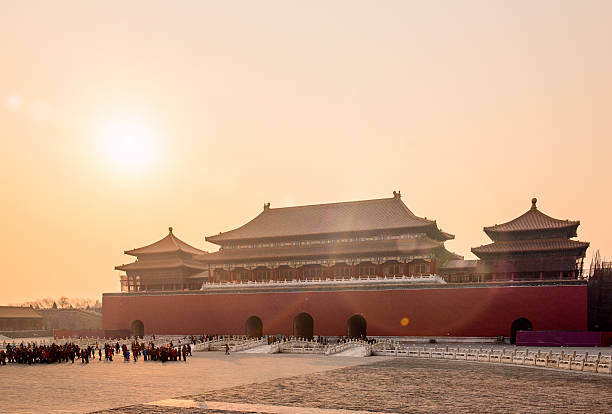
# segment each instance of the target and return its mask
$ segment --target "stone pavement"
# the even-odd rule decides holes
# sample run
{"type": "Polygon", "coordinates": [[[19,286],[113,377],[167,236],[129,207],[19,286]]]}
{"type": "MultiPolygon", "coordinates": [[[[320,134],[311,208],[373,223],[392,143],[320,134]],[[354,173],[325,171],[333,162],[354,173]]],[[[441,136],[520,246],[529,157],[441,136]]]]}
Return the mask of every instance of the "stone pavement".
{"type": "Polygon", "coordinates": [[[6,413],[65,413],[98,411],[106,414],[129,413],[250,413],[257,412],[273,414],[356,414],[366,412],[431,413],[443,412],[462,413],[542,413],[609,412],[612,405],[612,376],[527,367],[444,360],[373,357],[365,358],[275,354],[233,354],[228,357],[219,352],[198,353],[187,362],[124,362],[120,360],[110,363],[96,361],[84,366],[78,363],[28,366],[12,365],[0,367],[0,408],[6,413]]]}
{"type": "Polygon", "coordinates": [[[182,396],[167,400],[103,411],[104,414],[169,413],[303,413],[322,414],[341,413],[352,414],[356,412],[441,413],[608,413],[612,405],[612,377],[601,375],[495,364],[480,364],[474,362],[402,358],[375,361],[371,364],[353,366],[305,375],[276,379],[262,383],[242,385],[208,392],[182,396]]]}
{"type": "Polygon", "coordinates": [[[27,366],[15,364],[0,366],[0,413],[80,413],[148,402],[165,399],[179,395],[201,393],[212,390],[245,384],[260,383],[276,378],[307,374],[385,359],[385,357],[367,358],[327,358],[320,356],[298,355],[233,354],[226,356],[221,352],[200,352],[185,362],[170,362],[164,363],[153,361],[124,362],[121,357],[109,362],[92,361],[87,365],[65,363],[27,366]]]}

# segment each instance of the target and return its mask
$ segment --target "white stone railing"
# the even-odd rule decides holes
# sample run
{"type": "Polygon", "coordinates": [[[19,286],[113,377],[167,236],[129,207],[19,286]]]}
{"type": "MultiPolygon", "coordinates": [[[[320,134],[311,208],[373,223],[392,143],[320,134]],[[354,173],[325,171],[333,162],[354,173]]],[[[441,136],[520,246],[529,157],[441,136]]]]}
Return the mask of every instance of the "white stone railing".
{"type": "Polygon", "coordinates": [[[282,342],[278,344],[278,352],[282,353],[321,354],[325,354],[326,346],[320,343],[313,341],[295,340],[291,340],[286,342],[282,342]]]}
{"type": "Polygon", "coordinates": [[[250,339],[244,342],[233,345],[232,350],[232,351],[237,352],[242,351],[260,346],[266,345],[269,343],[268,342],[267,338],[262,338],[260,339],[250,339]]]}
{"type": "Polygon", "coordinates": [[[331,355],[343,352],[349,349],[354,348],[360,347],[364,348],[364,356],[370,356],[372,353],[372,346],[366,342],[361,340],[351,340],[341,343],[327,345],[325,351],[325,355],[331,355]]]}
{"type": "Polygon", "coordinates": [[[382,284],[407,283],[424,283],[445,284],[444,279],[438,275],[410,276],[398,275],[400,276],[385,276],[359,277],[346,279],[340,278],[311,279],[295,280],[246,281],[224,282],[205,282],[200,290],[209,290],[235,288],[275,287],[283,286],[290,287],[295,287],[319,285],[328,286],[339,286],[358,283],[371,284],[369,283],[382,284]]]}
{"type": "Polygon", "coordinates": [[[216,337],[208,340],[204,342],[199,342],[194,346],[193,350],[197,352],[204,351],[218,351],[225,350],[225,345],[233,347],[249,342],[249,338],[246,336],[235,336],[225,335],[221,337],[216,337]]]}
{"type": "Polygon", "coordinates": [[[599,352],[595,354],[573,352],[569,353],[538,350],[531,350],[483,348],[438,347],[416,346],[407,346],[382,341],[372,346],[372,354],[377,355],[400,357],[413,357],[439,359],[461,360],[488,363],[508,364],[560,369],[598,373],[612,374],[612,355],[603,355],[599,352]]]}

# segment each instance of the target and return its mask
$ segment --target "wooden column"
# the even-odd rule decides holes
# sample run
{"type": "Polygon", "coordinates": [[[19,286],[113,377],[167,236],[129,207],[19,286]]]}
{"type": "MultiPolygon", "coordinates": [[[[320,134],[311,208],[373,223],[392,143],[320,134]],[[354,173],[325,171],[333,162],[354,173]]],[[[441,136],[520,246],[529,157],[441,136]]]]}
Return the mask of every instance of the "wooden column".
{"type": "Polygon", "coordinates": [[[377,264],[377,275],[378,277],[382,277],[382,266],[380,262],[378,263],[377,264]]]}
{"type": "Polygon", "coordinates": [[[249,281],[253,281],[253,268],[251,267],[249,267],[249,281]]]}
{"type": "Polygon", "coordinates": [[[403,264],[403,268],[402,273],[404,276],[408,276],[408,265],[406,259],[403,264]]]}

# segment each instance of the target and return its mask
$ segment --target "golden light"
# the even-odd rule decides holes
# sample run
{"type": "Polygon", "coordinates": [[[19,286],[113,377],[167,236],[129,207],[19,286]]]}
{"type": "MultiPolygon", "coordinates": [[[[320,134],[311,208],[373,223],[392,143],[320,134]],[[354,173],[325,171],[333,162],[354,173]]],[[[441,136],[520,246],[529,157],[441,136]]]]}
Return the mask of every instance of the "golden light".
{"type": "Polygon", "coordinates": [[[400,325],[405,327],[406,326],[410,323],[410,322],[409,318],[405,317],[402,317],[400,321],[400,325]]]}
{"type": "Polygon", "coordinates": [[[105,122],[99,127],[98,136],[99,155],[103,164],[108,164],[120,172],[125,171],[135,172],[144,170],[156,160],[159,149],[159,140],[156,132],[153,127],[142,120],[137,118],[129,118],[123,116],[112,120],[105,122]]]}

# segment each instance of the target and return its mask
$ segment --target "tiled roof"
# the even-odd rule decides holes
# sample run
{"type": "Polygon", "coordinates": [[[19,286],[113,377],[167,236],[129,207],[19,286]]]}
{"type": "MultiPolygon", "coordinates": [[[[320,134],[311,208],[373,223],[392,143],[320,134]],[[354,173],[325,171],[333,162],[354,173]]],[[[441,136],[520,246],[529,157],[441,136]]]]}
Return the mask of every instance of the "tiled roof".
{"type": "Polygon", "coordinates": [[[282,208],[271,208],[266,204],[263,212],[246,224],[236,229],[217,235],[206,237],[207,242],[217,243],[232,240],[241,240],[327,234],[375,230],[388,230],[406,228],[432,228],[437,234],[437,239],[446,240],[454,236],[442,232],[438,229],[434,221],[418,217],[409,210],[401,200],[399,193],[395,193],[393,198],[302,206],[282,208]]]}
{"type": "Polygon", "coordinates": [[[170,227],[168,235],[162,239],[152,244],[131,250],[125,251],[125,254],[136,256],[143,254],[158,253],[166,253],[180,251],[192,254],[205,254],[206,252],[196,248],[186,243],[175,237],[172,231],[172,227],[170,227]]]}
{"type": "Polygon", "coordinates": [[[545,214],[538,210],[536,205],[537,199],[532,199],[532,207],[524,214],[506,223],[483,228],[485,232],[514,232],[540,230],[560,229],[574,227],[579,225],[580,221],[559,220],[545,214]]]}
{"type": "Polygon", "coordinates": [[[202,264],[193,260],[185,260],[177,257],[177,258],[164,259],[160,260],[150,260],[146,259],[137,261],[129,264],[125,264],[120,266],[116,266],[115,269],[124,271],[133,270],[158,269],[178,268],[183,267],[198,269],[205,269],[206,267],[202,264]]]}
{"type": "Polygon", "coordinates": [[[411,239],[404,239],[382,240],[354,243],[325,244],[321,245],[302,247],[251,248],[241,249],[225,249],[203,256],[198,257],[198,261],[216,263],[227,261],[240,261],[262,259],[283,259],[309,257],[323,257],[327,258],[344,257],[354,255],[375,255],[383,253],[396,254],[408,254],[428,251],[438,248],[443,248],[443,243],[424,238],[415,238],[411,239]]]}
{"type": "Polygon", "coordinates": [[[448,269],[467,269],[476,268],[478,264],[479,260],[449,260],[440,267],[441,270],[448,269]]]}
{"type": "Polygon", "coordinates": [[[589,246],[589,242],[583,242],[562,238],[556,238],[554,239],[517,240],[495,242],[490,244],[477,247],[470,249],[473,253],[480,257],[481,254],[510,253],[541,252],[546,251],[558,251],[580,249],[585,249],[589,246]]]}
{"type": "Polygon", "coordinates": [[[32,308],[28,307],[8,306],[0,306],[0,318],[43,318],[43,316],[41,315],[32,308]]]}

